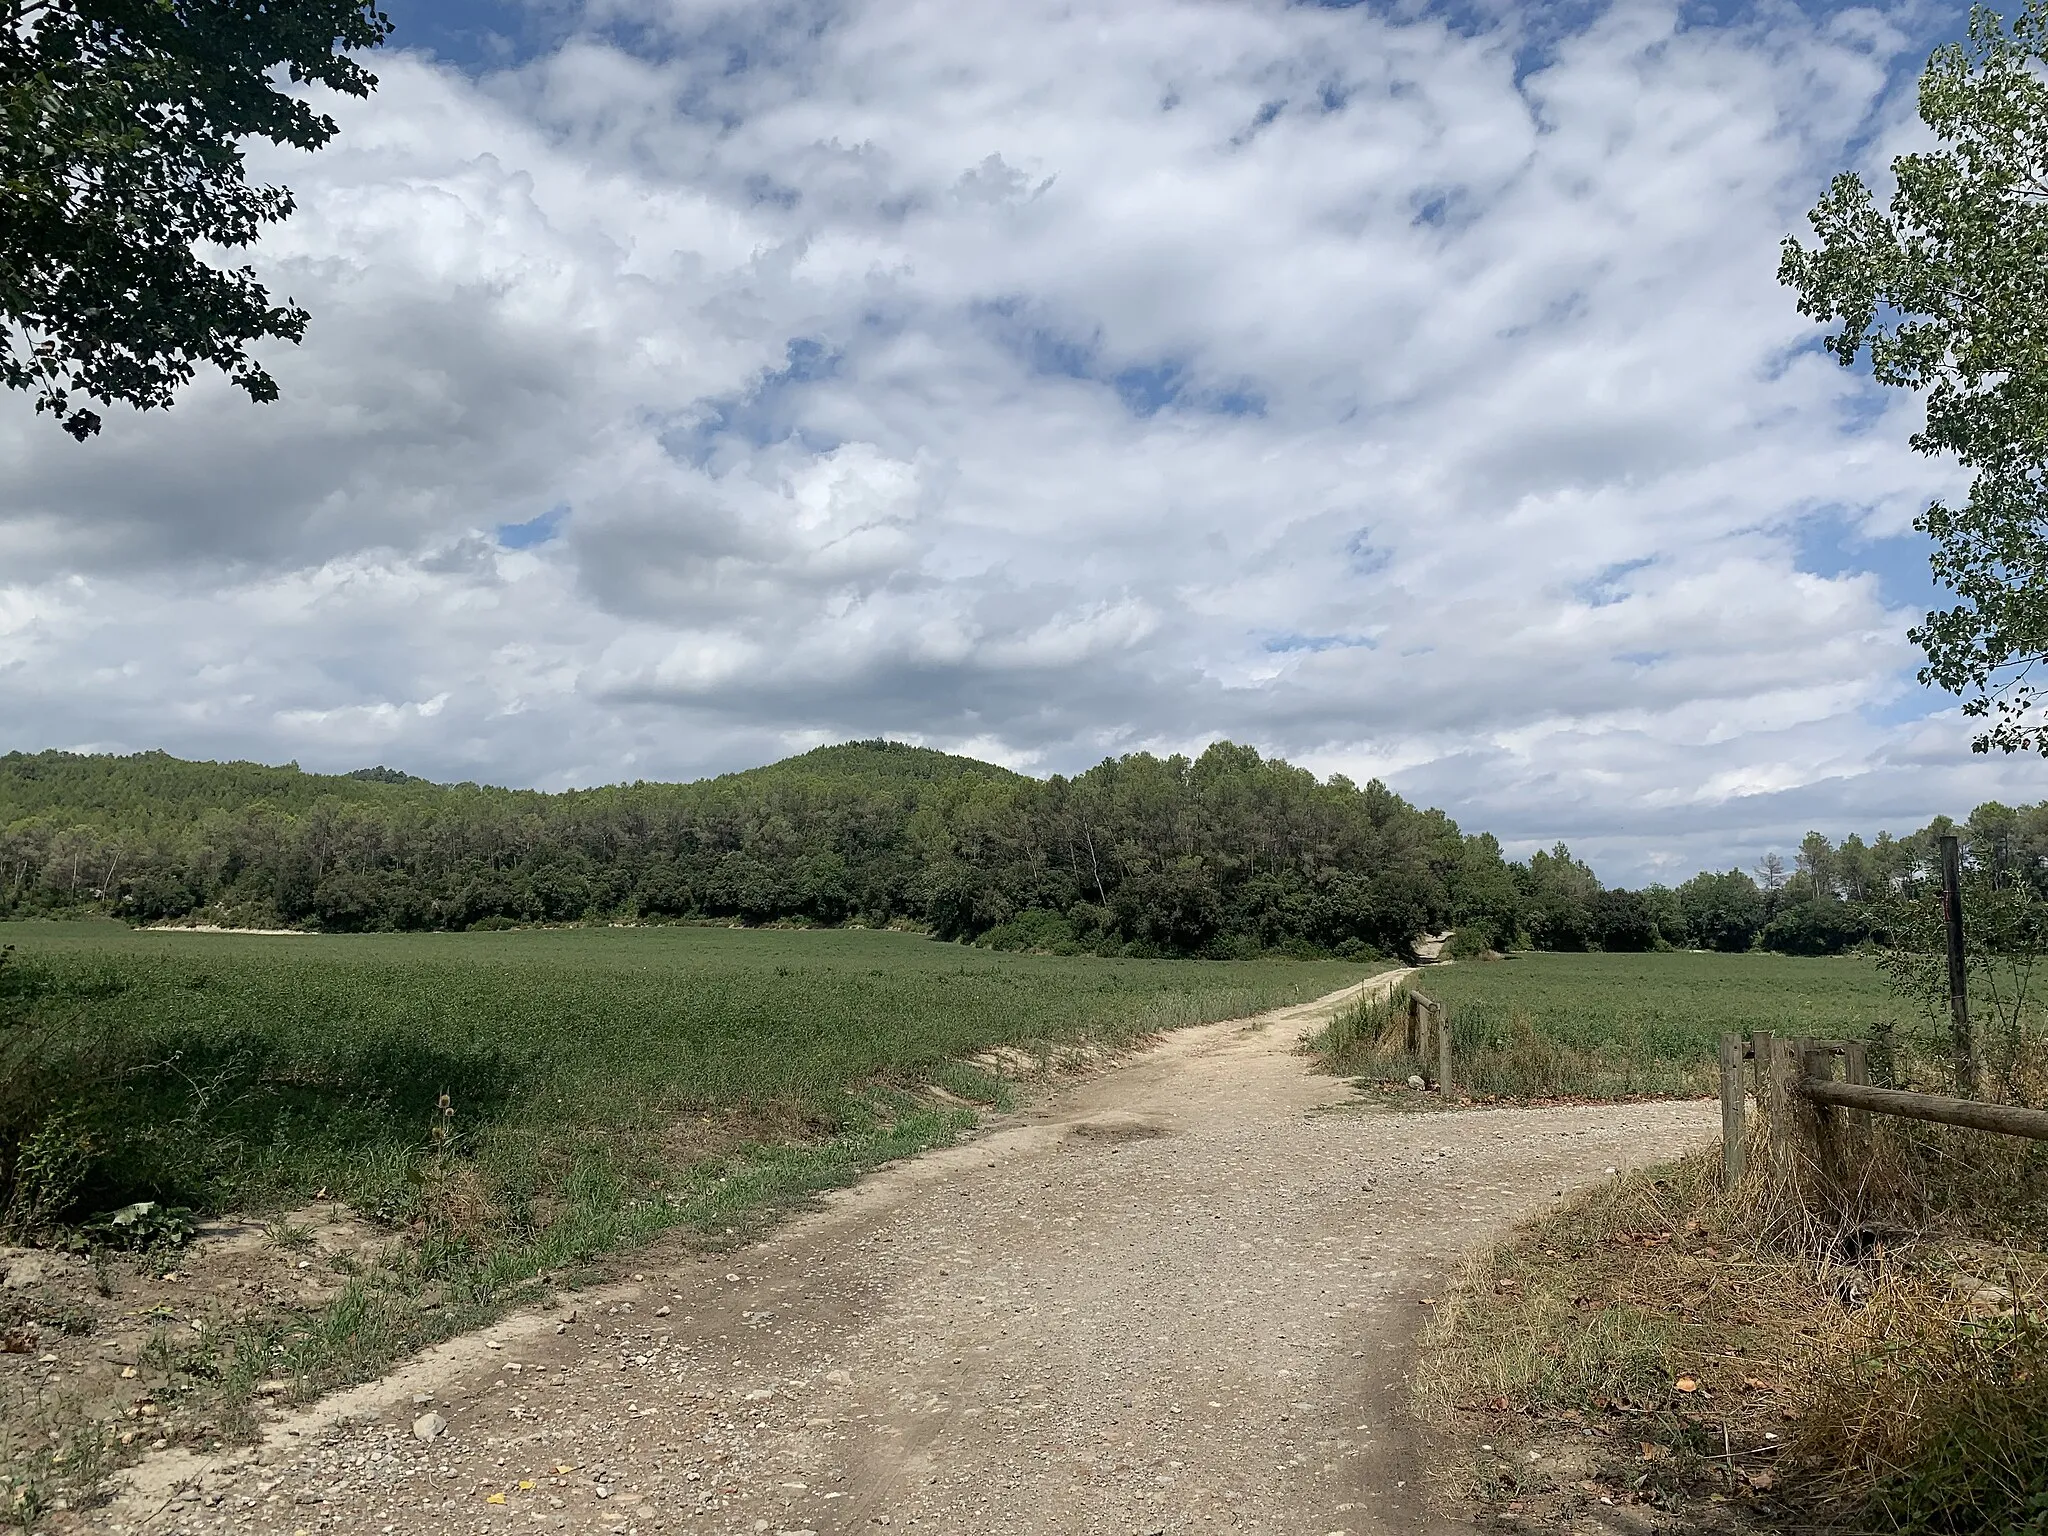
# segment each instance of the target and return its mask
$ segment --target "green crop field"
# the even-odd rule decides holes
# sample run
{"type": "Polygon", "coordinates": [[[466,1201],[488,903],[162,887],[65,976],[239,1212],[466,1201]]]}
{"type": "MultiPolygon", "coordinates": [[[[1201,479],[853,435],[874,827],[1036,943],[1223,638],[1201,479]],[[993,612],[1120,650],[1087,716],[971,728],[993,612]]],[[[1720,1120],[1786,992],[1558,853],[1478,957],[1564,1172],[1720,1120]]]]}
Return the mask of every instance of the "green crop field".
{"type": "Polygon", "coordinates": [[[299,1397],[372,1373],[421,1345],[482,1321],[511,1300],[572,1277],[598,1256],[680,1227],[723,1240],[791,1201],[958,1134],[975,1119],[968,1101],[1005,1103],[1008,1084],[964,1059],[994,1046],[1016,1047],[1056,1066],[1061,1054],[1312,998],[1381,967],[1355,963],[1148,961],[995,953],[892,932],[599,928],[432,935],[266,936],[130,930],[104,923],[0,924],[0,1141],[0,1237],[96,1243],[94,1217],[149,1200],[163,1240],[180,1222],[230,1210],[271,1218],[277,1241],[294,1241],[288,1213],[324,1194],[390,1234],[382,1258],[319,1310],[241,1311],[164,1356],[172,1388],[231,1423],[260,1377],[283,1374],[299,1397]]]}
{"type": "Polygon", "coordinates": [[[8,1076],[79,1131],[91,1152],[65,1191],[14,1190],[54,1219],[146,1198],[208,1210],[275,1205],[324,1187],[364,1209],[407,1217],[442,1092],[449,1094],[455,1154],[487,1174],[501,1203],[538,1208],[574,1168],[601,1162],[622,1177],[657,1177],[676,1151],[721,1139],[676,1128],[706,1122],[775,1140],[816,1140],[900,1117],[881,1100],[930,1083],[982,1100],[1002,1090],[958,1059],[996,1044],[1049,1052],[1301,1000],[1356,979],[1370,968],[1347,963],[1122,961],[994,953],[887,932],[646,928],[391,936],[261,936],[150,931],[84,923],[0,925],[16,955],[0,978],[0,997],[15,1014],[8,1076]]]}
{"type": "MultiPolygon", "coordinates": [[[[1819,1037],[1866,1037],[1877,1019],[1899,1019],[1899,1009],[1872,962],[1858,957],[1800,958],[1758,953],[1565,954],[1525,952],[1499,962],[1464,962],[1426,970],[1411,985],[1443,1004],[1452,1025],[1455,1087],[1478,1097],[1529,1098],[1705,1094],[1717,1088],[1716,1047],[1721,1033],[1761,1031],[1819,1037]]],[[[1333,1025],[1324,1047],[1332,1068],[1366,1077],[1402,1079],[1421,1065],[1385,1048],[1389,1008],[1355,1010],[1333,1025]]]]}

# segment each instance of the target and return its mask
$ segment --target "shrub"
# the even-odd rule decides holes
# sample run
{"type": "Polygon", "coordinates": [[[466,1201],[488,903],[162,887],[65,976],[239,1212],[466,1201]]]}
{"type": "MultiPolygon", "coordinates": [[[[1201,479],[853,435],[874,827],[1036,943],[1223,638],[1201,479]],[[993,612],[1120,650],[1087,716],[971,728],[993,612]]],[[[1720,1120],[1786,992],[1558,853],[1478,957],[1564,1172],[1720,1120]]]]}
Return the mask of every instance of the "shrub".
{"type": "Polygon", "coordinates": [[[1779,953],[1810,956],[1841,954],[1870,935],[1868,925],[1857,912],[1838,900],[1826,898],[1797,903],[1777,913],[1762,929],[1757,938],[1758,947],[1779,953]]]}
{"type": "Polygon", "coordinates": [[[1472,960],[1479,959],[1498,949],[1497,936],[1490,922],[1483,919],[1462,924],[1453,933],[1446,950],[1447,955],[1454,960],[1472,960]]]}
{"type": "Polygon", "coordinates": [[[1072,922],[1057,913],[1033,907],[986,931],[976,942],[984,948],[1010,951],[1040,951],[1061,954],[1076,953],[1080,947],[1072,922]]]}

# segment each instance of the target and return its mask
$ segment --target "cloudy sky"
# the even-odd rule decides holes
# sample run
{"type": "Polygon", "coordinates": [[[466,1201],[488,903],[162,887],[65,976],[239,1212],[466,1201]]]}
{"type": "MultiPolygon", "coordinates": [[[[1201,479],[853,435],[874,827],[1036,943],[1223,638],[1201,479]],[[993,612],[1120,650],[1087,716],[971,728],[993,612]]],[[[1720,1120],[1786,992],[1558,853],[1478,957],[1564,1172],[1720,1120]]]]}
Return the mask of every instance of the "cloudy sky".
{"type": "Polygon", "coordinates": [[[304,345],[271,358],[285,399],[259,408],[212,380],[81,447],[13,398],[0,404],[0,748],[149,749],[552,787],[727,771],[838,738],[892,735],[1048,773],[1229,736],[1326,771],[1378,777],[1521,850],[1564,837],[1612,881],[1673,878],[1791,846],[1804,830],[1905,830],[1983,799],[2048,795],[2038,762],[1972,759],[1953,702],[1918,688],[1906,628],[1934,599],[1911,518],[1954,474],[1907,451],[1914,408],[1828,361],[1775,278],[1779,244],[1839,167],[1879,168],[1913,139],[1912,78],[1965,15],[1959,6],[1327,6],[1256,0],[946,3],[935,0],[412,0],[368,104],[338,104],[344,135],[320,155],[256,154],[302,203],[256,259],[315,318],[304,345]]]}

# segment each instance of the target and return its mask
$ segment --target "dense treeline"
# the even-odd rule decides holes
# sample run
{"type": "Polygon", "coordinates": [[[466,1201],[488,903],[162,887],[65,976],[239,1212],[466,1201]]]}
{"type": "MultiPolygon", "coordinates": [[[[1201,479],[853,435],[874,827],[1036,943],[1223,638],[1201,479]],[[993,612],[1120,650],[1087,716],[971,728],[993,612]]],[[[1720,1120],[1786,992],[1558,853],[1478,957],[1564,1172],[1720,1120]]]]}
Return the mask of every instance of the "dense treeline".
{"type": "Polygon", "coordinates": [[[1551,855],[1537,854],[1520,875],[1525,902],[1520,914],[1521,936],[1536,948],[1639,950],[1672,947],[1740,951],[1756,948],[1797,955],[1838,954],[1866,941],[1883,942],[1903,914],[1903,904],[1938,880],[1938,839],[1952,832],[1960,837],[1969,875],[1986,885],[2018,888],[2048,901],[2048,803],[2015,809],[1992,802],[1978,807],[1964,824],[1944,817],[1901,839],[1880,831],[1870,843],[1853,833],[1837,845],[1818,832],[1807,833],[1789,869],[1780,855],[1770,854],[1753,871],[1701,872],[1674,889],[1606,890],[1561,844],[1551,855]]]}
{"type": "MultiPolygon", "coordinates": [[[[124,757],[13,753],[0,758],[0,916],[100,911],[137,922],[192,921],[350,931],[479,928],[531,922],[708,920],[923,925],[944,939],[1113,954],[1400,953],[1417,934],[1456,925],[1463,946],[1641,949],[1671,946],[1832,953],[1872,933],[1880,896],[1922,877],[1942,823],[1904,840],[1807,839],[1794,870],[1700,875],[1674,890],[1609,891],[1563,847],[1511,864],[1490,835],[1466,835],[1441,811],[1416,809],[1384,786],[1315,775],[1225,742],[1192,759],[1131,754],[1072,777],[1036,780],[969,759],[883,741],[821,748],[770,767],[689,784],[633,784],[555,794],[429,782],[380,767],[337,777],[244,763],[192,763],[155,753],[124,757]]],[[[1973,857],[2038,874],[2048,853],[2048,812],[1985,806],[1967,826],[1973,857]]]]}
{"type": "Polygon", "coordinates": [[[306,925],[332,930],[452,929],[597,919],[915,923],[946,937],[1136,954],[1346,953],[1402,947],[1417,932],[1494,901],[1510,914],[1509,873],[1491,839],[1466,839],[1442,813],[1419,811],[1380,785],[1330,781],[1223,743],[1194,760],[1137,755],[1107,762],[1074,779],[1037,780],[925,749],[875,741],[824,748],[767,768],[684,785],[641,783],[557,794],[432,784],[382,769],[334,778],[254,765],[185,763],[157,753],[125,758],[13,754],[0,761],[0,901],[13,913],[95,908],[142,922],[195,919],[247,926],[306,925]]]}

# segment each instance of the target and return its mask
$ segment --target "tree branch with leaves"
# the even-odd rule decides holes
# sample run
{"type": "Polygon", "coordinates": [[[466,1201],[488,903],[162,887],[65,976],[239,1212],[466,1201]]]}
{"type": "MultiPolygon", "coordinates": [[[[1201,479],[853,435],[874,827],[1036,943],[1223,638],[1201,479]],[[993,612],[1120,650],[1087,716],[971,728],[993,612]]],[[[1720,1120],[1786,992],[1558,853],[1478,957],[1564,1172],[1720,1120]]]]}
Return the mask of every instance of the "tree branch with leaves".
{"type": "Polygon", "coordinates": [[[392,30],[388,17],[364,0],[0,0],[0,385],[34,394],[37,408],[82,442],[100,430],[101,417],[77,399],[161,409],[203,364],[217,368],[256,402],[275,400],[279,385],[248,349],[263,339],[300,340],[310,316],[290,300],[276,304],[251,267],[216,267],[200,248],[244,249],[294,210],[290,190],[247,181],[243,145],[253,138],[315,151],[334,137],[339,127],[298,89],[310,85],[365,98],[377,82],[350,54],[378,46],[392,30]]]}
{"type": "Polygon", "coordinates": [[[1961,602],[1927,617],[1910,634],[1928,656],[1920,680],[1964,697],[1965,714],[1989,722],[1972,743],[1977,751],[2048,750],[2039,667],[2048,654],[2048,303],[2048,35],[2048,0],[2031,0],[2010,24],[1989,9],[1973,10],[1967,42],[1938,49],[1919,81],[1919,113],[1942,147],[1893,159],[1893,195],[1881,210],[1860,176],[1840,174],[1809,217],[1818,241],[1811,250],[1787,238],[1779,278],[1797,293],[1800,312],[1836,327],[1823,344],[1846,367],[1867,355],[1876,381],[1925,395],[1927,423],[1912,445],[1928,455],[1952,455],[1975,474],[1968,499],[1960,509],[1934,502],[1915,523],[1933,539],[1932,572],[1961,602]]]}

